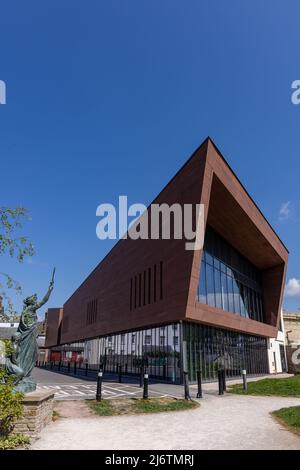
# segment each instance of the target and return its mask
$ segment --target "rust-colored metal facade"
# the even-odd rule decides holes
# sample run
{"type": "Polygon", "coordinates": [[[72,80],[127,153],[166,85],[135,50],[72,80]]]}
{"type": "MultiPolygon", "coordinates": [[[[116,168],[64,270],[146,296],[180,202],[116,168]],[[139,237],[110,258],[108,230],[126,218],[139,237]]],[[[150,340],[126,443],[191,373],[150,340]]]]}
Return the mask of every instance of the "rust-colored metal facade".
{"type": "Polygon", "coordinates": [[[66,302],[61,313],[49,312],[48,317],[46,347],[53,346],[54,338],[58,337],[57,330],[61,321],[60,344],[71,343],[82,340],[158,325],[174,323],[180,321],[192,322],[262,337],[276,337],[279,320],[288,256],[287,250],[212,141],[208,137],[161,192],[153,202],[157,204],[205,204],[205,222],[217,232],[240,253],[261,271],[262,279],[264,314],[264,323],[197,302],[197,293],[200,271],[202,250],[188,252],[185,248],[186,240],[141,240],[121,239],[66,302]]]}

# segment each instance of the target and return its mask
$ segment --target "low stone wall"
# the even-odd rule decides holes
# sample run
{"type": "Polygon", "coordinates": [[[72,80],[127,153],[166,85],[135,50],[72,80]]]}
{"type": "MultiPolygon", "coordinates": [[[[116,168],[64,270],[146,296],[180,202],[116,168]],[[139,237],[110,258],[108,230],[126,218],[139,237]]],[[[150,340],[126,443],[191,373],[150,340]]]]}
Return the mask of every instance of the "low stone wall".
{"type": "Polygon", "coordinates": [[[26,394],[23,400],[24,410],[23,416],[16,422],[13,433],[22,433],[32,437],[37,435],[44,427],[52,421],[54,401],[54,392],[36,390],[36,391],[26,394]]]}

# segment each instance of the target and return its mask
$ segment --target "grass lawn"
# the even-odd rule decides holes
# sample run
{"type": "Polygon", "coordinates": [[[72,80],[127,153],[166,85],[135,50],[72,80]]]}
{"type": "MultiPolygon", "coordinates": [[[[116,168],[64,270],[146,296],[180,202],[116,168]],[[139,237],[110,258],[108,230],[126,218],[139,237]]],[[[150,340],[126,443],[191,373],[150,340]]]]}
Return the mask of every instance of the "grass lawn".
{"type": "Polygon", "coordinates": [[[293,432],[299,435],[300,435],[300,406],[294,406],[296,407],[283,408],[272,413],[272,416],[274,416],[276,420],[293,432]]]}
{"type": "Polygon", "coordinates": [[[248,392],[244,392],[242,384],[234,385],[228,387],[228,392],[233,393],[244,395],[274,396],[293,397],[300,397],[300,375],[286,378],[269,378],[251,382],[248,382],[248,392]]]}
{"type": "Polygon", "coordinates": [[[151,398],[146,400],[135,398],[125,398],[106,400],[102,400],[98,402],[94,400],[88,400],[87,403],[91,410],[96,414],[102,416],[108,416],[132,414],[151,413],[186,410],[195,408],[200,406],[196,401],[172,398],[174,397],[165,397],[163,398],[151,398]]]}

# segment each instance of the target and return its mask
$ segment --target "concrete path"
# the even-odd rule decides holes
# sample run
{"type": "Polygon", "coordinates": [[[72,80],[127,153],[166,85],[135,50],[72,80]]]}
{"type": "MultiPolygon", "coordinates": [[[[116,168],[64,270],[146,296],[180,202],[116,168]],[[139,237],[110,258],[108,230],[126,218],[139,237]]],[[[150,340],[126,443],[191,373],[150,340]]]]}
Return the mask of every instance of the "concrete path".
{"type": "Polygon", "coordinates": [[[281,427],[270,415],[270,411],[289,406],[300,405],[300,398],[254,397],[227,394],[221,397],[217,396],[214,391],[208,391],[201,403],[201,407],[195,410],[181,412],[113,417],[102,417],[62,418],[52,423],[43,430],[39,439],[32,444],[31,449],[114,449],[118,450],[133,449],[152,449],[161,450],[186,449],[300,449],[300,438],[281,427]]]}

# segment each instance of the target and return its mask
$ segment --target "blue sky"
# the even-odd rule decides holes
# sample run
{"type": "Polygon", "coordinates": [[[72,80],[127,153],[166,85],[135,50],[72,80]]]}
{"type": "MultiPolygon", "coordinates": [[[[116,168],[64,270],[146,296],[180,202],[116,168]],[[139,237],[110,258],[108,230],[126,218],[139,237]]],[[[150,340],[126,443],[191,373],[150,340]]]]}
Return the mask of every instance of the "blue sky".
{"type": "Polygon", "coordinates": [[[285,307],[296,311],[300,306],[300,270],[299,236],[300,107],[291,103],[291,83],[300,77],[298,54],[300,6],[298,0],[255,0],[244,2],[237,0],[190,0],[186,2],[175,0],[110,0],[13,1],[1,3],[0,26],[0,78],[7,84],[7,103],[0,108],[1,205],[13,206],[21,204],[29,209],[32,219],[25,224],[24,231],[34,242],[36,254],[33,259],[20,265],[7,259],[1,258],[1,271],[8,271],[23,284],[24,296],[36,291],[41,296],[46,289],[53,265],[57,267],[56,287],[48,306],[60,306],[113,245],[113,241],[101,241],[96,238],[96,207],[103,202],[116,203],[120,194],[127,194],[130,202],[149,203],[208,134],[212,137],[290,251],[288,279],[294,279],[290,284],[289,294],[296,294],[285,299],[285,307]]]}

